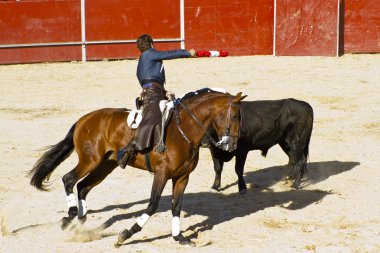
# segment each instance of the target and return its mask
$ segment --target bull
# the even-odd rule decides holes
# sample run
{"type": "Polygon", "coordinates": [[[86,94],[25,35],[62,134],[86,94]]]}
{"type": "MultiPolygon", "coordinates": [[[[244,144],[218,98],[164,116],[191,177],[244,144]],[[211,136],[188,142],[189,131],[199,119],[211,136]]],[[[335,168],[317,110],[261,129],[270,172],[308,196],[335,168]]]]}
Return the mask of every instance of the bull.
{"type": "MultiPolygon", "coordinates": [[[[254,150],[261,150],[261,154],[265,157],[269,149],[278,143],[289,159],[287,166],[287,174],[284,178],[291,183],[291,188],[299,188],[303,177],[307,169],[307,160],[309,153],[309,145],[313,127],[314,116],[312,106],[306,102],[290,98],[289,99],[273,100],[249,101],[242,102],[240,112],[241,116],[240,135],[237,148],[233,153],[224,151],[210,144],[206,136],[202,143],[202,147],[209,147],[214,164],[215,178],[212,189],[219,191],[221,183],[221,175],[224,163],[229,161],[236,156],[235,167],[235,171],[238,177],[238,184],[239,192],[242,193],[246,191],[247,187],[243,177],[245,163],[249,151],[254,150]]],[[[211,130],[210,135],[215,138],[216,132],[211,130]]]]}

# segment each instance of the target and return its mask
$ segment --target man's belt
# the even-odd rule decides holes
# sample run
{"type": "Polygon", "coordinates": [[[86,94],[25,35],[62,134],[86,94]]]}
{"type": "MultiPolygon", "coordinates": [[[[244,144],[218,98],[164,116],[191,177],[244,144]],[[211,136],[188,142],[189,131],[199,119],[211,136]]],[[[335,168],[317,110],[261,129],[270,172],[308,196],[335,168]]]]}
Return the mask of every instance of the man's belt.
{"type": "Polygon", "coordinates": [[[150,82],[145,84],[141,87],[144,89],[145,89],[150,87],[154,84],[150,82]]]}
{"type": "Polygon", "coordinates": [[[144,89],[146,89],[154,85],[162,85],[160,83],[156,82],[147,82],[149,83],[145,83],[142,87],[144,89]]]}

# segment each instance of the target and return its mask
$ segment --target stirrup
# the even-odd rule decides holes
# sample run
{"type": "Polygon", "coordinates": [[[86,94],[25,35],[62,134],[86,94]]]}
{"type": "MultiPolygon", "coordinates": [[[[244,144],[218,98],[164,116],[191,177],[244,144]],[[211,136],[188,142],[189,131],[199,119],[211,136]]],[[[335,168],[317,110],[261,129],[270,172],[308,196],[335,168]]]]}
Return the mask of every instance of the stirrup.
{"type": "MultiPolygon", "coordinates": [[[[130,155],[128,151],[126,151],[122,157],[117,161],[119,165],[122,169],[124,169],[128,163],[128,161],[130,157],[130,155]]],[[[118,151],[118,153],[121,152],[123,151],[118,151]]]]}
{"type": "Polygon", "coordinates": [[[133,160],[134,156],[135,150],[134,144],[128,144],[120,149],[117,153],[117,161],[120,167],[124,169],[130,160],[133,160]]]}

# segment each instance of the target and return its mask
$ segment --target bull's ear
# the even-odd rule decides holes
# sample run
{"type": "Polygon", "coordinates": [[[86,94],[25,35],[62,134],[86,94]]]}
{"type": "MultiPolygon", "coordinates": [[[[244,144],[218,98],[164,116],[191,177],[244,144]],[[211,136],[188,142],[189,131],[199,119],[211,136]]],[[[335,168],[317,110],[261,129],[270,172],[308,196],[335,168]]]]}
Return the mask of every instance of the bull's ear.
{"type": "Polygon", "coordinates": [[[244,98],[248,96],[246,95],[242,96],[242,92],[240,92],[234,97],[233,102],[236,103],[237,103],[244,99],[244,98]]]}

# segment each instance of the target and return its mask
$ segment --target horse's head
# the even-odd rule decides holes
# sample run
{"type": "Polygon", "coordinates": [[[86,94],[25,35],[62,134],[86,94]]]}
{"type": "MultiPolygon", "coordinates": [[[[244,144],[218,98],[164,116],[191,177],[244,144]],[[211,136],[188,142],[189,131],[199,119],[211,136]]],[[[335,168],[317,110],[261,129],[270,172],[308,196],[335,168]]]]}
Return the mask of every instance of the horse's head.
{"type": "Polygon", "coordinates": [[[232,152],[237,148],[237,144],[239,136],[240,122],[240,101],[247,97],[242,95],[241,91],[235,96],[229,96],[227,102],[221,102],[218,107],[218,108],[214,113],[214,119],[213,126],[217,133],[219,140],[216,144],[216,146],[226,151],[232,152]]]}

